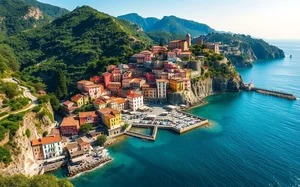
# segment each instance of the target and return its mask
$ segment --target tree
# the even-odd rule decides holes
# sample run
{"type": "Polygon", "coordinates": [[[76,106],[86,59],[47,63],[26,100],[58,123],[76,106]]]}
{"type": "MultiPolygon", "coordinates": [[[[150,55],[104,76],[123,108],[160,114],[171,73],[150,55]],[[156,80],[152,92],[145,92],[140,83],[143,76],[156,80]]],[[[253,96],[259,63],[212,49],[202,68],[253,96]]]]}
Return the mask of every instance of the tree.
{"type": "Polygon", "coordinates": [[[98,146],[103,146],[107,140],[107,136],[105,135],[100,135],[102,136],[98,136],[96,142],[98,146]]]}
{"type": "Polygon", "coordinates": [[[5,164],[9,164],[12,160],[10,151],[4,147],[0,147],[0,162],[4,163],[5,164]]]}
{"type": "Polygon", "coordinates": [[[163,43],[161,38],[160,41],[159,46],[163,46],[163,43]]]}
{"type": "Polygon", "coordinates": [[[31,133],[29,129],[28,129],[27,128],[25,133],[28,139],[29,137],[30,139],[31,133]]]}
{"type": "Polygon", "coordinates": [[[82,126],[81,124],[79,131],[85,134],[92,130],[93,128],[94,127],[90,124],[83,124],[82,126]]]}
{"type": "Polygon", "coordinates": [[[54,111],[55,111],[59,110],[60,106],[60,103],[58,99],[55,95],[51,93],[50,95],[49,93],[50,98],[50,102],[54,111]]]}
{"type": "Polygon", "coordinates": [[[67,90],[67,86],[66,77],[64,73],[61,69],[58,69],[57,73],[57,77],[56,92],[56,96],[60,99],[61,99],[67,96],[68,92],[67,90]]]}
{"type": "Polygon", "coordinates": [[[48,131],[44,131],[43,133],[43,137],[46,137],[48,135],[48,131]]]}

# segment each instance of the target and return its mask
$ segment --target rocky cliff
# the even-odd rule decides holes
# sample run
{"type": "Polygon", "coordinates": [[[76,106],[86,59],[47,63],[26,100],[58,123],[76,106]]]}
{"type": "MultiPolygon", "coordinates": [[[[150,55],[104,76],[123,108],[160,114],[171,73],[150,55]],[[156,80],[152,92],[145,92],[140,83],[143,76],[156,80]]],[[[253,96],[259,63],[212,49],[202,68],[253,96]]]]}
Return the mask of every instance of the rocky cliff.
{"type": "Polygon", "coordinates": [[[216,93],[229,92],[236,92],[240,90],[241,82],[242,84],[242,79],[239,74],[234,77],[230,78],[227,79],[222,77],[208,78],[207,78],[203,80],[202,79],[198,81],[192,81],[190,90],[179,93],[168,94],[168,98],[170,103],[175,105],[176,104],[185,104],[191,106],[196,105],[202,102],[202,99],[208,96],[216,93]]]}
{"type": "MultiPolygon", "coordinates": [[[[38,174],[39,170],[39,164],[34,160],[31,145],[31,141],[34,139],[41,138],[44,131],[50,132],[54,126],[53,119],[50,119],[49,116],[40,116],[39,114],[32,112],[27,112],[21,122],[21,126],[18,130],[15,136],[11,142],[15,147],[10,150],[13,154],[13,162],[7,167],[0,165],[0,171],[2,175],[23,174],[29,175],[33,175],[38,174]],[[25,134],[27,128],[30,132],[30,137],[28,138],[25,134]]],[[[52,115],[54,114],[52,108],[50,104],[45,104],[44,106],[52,115]]]]}

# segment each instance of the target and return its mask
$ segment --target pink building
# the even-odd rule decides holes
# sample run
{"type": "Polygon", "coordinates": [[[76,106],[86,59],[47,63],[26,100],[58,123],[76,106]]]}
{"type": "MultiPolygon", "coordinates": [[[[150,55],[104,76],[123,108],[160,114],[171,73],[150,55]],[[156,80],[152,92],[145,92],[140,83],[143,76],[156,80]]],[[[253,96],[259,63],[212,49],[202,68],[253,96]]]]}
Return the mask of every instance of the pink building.
{"type": "Polygon", "coordinates": [[[95,99],[100,97],[104,89],[102,85],[96,84],[92,84],[94,85],[88,85],[84,87],[84,91],[86,91],[89,95],[91,99],[95,99]]]}
{"type": "Polygon", "coordinates": [[[90,81],[84,80],[79,81],[77,83],[77,87],[80,91],[84,91],[84,87],[88,85],[93,85],[94,83],[90,81]]]}
{"type": "Polygon", "coordinates": [[[107,89],[109,83],[112,82],[112,74],[110,73],[106,72],[102,74],[104,78],[104,84],[107,89]]]}
{"type": "Polygon", "coordinates": [[[145,75],[147,82],[155,82],[156,81],[156,77],[155,73],[145,73],[145,75]]]}

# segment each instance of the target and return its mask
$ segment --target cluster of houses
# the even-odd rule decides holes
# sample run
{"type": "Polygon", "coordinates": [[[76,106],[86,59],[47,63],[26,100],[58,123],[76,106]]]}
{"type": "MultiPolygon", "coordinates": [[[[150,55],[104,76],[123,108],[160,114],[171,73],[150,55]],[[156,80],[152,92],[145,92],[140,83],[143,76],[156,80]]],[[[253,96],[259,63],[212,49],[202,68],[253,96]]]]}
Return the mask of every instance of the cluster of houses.
{"type": "MultiPolygon", "coordinates": [[[[193,66],[192,62],[184,67],[178,63],[184,58],[190,59],[192,54],[189,50],[191,46],[191,37],[188,33],[185,40],[177,40],[171,41],[167,46],[153,46],[151,51],[143,51],[137,54],[133,55],[130,64],[110,65],[106,68],[106,72],[99,76],[90,77],[90,80],[81,80],[77,82],[77,88],[82,93],[72,96],[69,100],[62,103],[62,107],[67,116],[62,121],[59,129],[45,137],[32,141],[33,152],[35,159],[40,160],[61,156],[64,148],[68,148],[67,149],[72,158],[82,155],[89,149],[91,140],[86,138],[81,138],[71,143],[67,141],[65,137],[78,135],[80,127],[84,124],[92,124],[96,127],[102,124],[106,129],[105,133],[109,136],[114,136],[120,134],[124,122],[122,122],[122,111],[129,111],[135,112],[144,108],[144,102],[150,102],[163,103],[168,101],[168,94],[182,92],[191,88],[191,77],[201,75],[201,69],[196,62],[196,67],[193,66]],[[74,116],[76,110],[90,104],[94,105],[95,111],[81,112],[74,116]]],[[[215,43],[211,45],[206,43],[205,45],[216,52],[219,50],[215,43]]],[[[92,132],[90,134],[93,139],[102,133],[92,132]]],[[[196,42],[203,42],[203,39],[196,42]]]]}

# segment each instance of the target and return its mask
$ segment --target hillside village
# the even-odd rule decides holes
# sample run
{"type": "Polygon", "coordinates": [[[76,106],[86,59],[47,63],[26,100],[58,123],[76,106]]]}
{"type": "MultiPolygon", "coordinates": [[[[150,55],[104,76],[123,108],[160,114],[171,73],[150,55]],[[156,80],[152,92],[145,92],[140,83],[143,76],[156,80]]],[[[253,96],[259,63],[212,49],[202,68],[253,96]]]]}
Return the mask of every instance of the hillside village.
{"type": "MultiPolygon", "coordinates": [[[[111,65],[107,66],[106,71],[100,76],[96,75],[87,80],[79,80],[77,83],[77,88],[80,93],[72,96],[61,104],[63,111],[66,116],[58,127],[53,130],[50,135],[42,138],[33,140],[32,144],[33,155],[38,163],[42,163],[39,172],[46,172],[56,169],[62,165],[67,154],[70,160],[71,167],[84,163],[88,166],[82,168],[73,172],[74,168],[68,170],[72,170],[71,176],[79,172],[98,165],[105,161],[97,161],[100,159],[107,161],[111,160],[106,151],[102,146],[111,143],[109,140],[113,141],[113,138],[124,134],[131,126],[133,122],[129,119],[140,119],[152,118],[149,122],[153,124],[156,115],[148,115],[142,112],[155,110],[150,106],[159,105],[161,108],[166,107],[171,111],[179,107],[168,104],[168,96],[176,93],[180,93],[191,89],[191,79],[201,76],[201,61],[189,61],[195,57],[190,49],[192,46],[191,41],[191,37],[188,33],[185,40],[176,40],[172,41],[166,46],[153,46],[151,50],[143,51],[132,56],[129,64],[111,65]],[[86,161],[89,155],[98,156],[96,164],[93,159],[87,164],[86,161]],[[88,105],[92,105],[94,109],[89,111],[83,109],[88,105]],[[105,140],[99,144],[100,136],[105,140]],[[106,136],[109,138],[105,144],[106,136]],[[68,154],[63,153],[66,150],[68,154]]],[[[197,40],[198,46],[203,46],[203,52],[219,53],[219,45],[211,43],[203,43],[201,38],[197,40]]],[[[190,129],[201,122],[200,118],[194,118],[191,116],[189,125],[183,126],[179,124],[173,124],[175,131],[180,132],[186,128],[190,129]]],[[[169,113],[157,111],[157,115],[166,115],[169,113]]],[[[180,107],[188,107],[182,103],[180,107]]]]}

